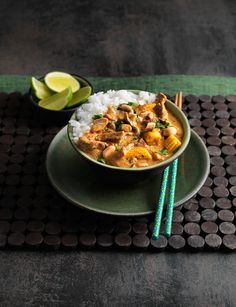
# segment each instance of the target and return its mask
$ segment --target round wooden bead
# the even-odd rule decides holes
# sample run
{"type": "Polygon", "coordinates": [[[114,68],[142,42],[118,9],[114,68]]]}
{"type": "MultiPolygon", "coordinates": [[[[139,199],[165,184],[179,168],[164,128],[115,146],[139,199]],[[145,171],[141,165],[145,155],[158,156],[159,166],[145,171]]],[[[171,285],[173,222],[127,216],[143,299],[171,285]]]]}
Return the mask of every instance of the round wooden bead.
{"type": "Polygon", "coordinates": [[[66,234],[64,235],[63,235],[61,239],[61,243],[64,249],[69,250],[75,250],[78,244],[78,240],[76,235],[74,234],[66,234]]]}
{"type": "Polygon", "coordinates": [[[116,230],[115,228],[116,233],[125,233],[127,234],[131,232],[132,228],[130,223],[125,221],[123,221],[116,224],[116,230]]]}
{"type": "Polygon", "coordinates": [[[208,95],[201,95],[200,94],[199,99],[201,103],[201,105],[202,107],[203,103],[210,103],[211,101],[211,97],[208,95]]]}
{"type": "Polygon", "coordinates": [[[203,197],[205,198],[201,198],[199,202],[201,208],[206,209],[214,209],[215,205],[215,202],[213,198],[207,197],[203,197]]]}
{"type": "Polygon", "coordinates": [[[134,233],[137,234],[147,234],[148,232],[147,224],[145,223],[134,223],[132,228],[134,233]]]}
{"type": "Polygon", "coordinates": [[[31,220],[27,225],[27,230],[31,232],[37,232],[39,233],[43,231],[45,226],[44,227],[44,223],[40,221],[35,220],[31,220]]]}
{"type": "Polygon", "coordinates": [[[11,225],[11,231],[14,232],[20,232],[24,233],[26,229],[26,225],[25,221],[14,221],[11,225]]]}
{"type": "Polygon", "coordinates": [[[7,234],[9,232],[10,228],[10,223],[6,221],[0,221],[0,234],[7,234]]]}
{"type": "Polygon", "coordinates": [[[0,249],[4,249],[6,245],[7,241],[7,236],[3,234],[0,234],[0,249]]]}
{"type": "Polygon", "coordinates": [[[148,237],[146,235],[142,234],[138,234],[133,237],[133,246],[136,248],[144,250],[148,248],[150,241],[148,237]]]}
{"type": "Polygon", "coordinates": [[[201,215],[196,211],[187,211],[184,215],[186,221],[189,222],[198,222],[200,221],[201,215]]]}
{"type": "Polygon", "coordinates": [[[61,225],[59,223],[55,222],[48,222],[45,226],[45,230],[47,234],[52,235],[56,235],[60,234],[61,230],[61,225]]]}
{"type": "Polygon", "coordinates": [[[225,235],[223,238],[223,244],[226,249],[230,251],[232,251],[236,249],[236,236],[234,235],[225,235]]]}
{"type": "Polygon", "coordinates": [[[8,237],[8,245],[14,247],[20,247],[24,244],[25,240],[25,236],[21,233],[19,232],[15,232],[11,234],[8,237]]]}
{"type": "Polygon", "coordinates": [[[200,233],[200,228],[199,224],[191,222],[187,223],[184,226],[184,232],[188,235],[199,235],[200,233]]]}
{"type": "Polygon", "coordinates": [[[214,210],[210,209],[206,209],[202,211],[201,216],[204,221],[212,221],[212,222],[216,221],[217,217],[217,213],[214,210]]]}
{"type": "Polygon", "coordinates": [[[203,238],[201,236],[197,235],[193,235],[189,237],[188,236],[187,242],[188,246],[192,249],[191,250],[195,251],[199,251],[203,249],[205,244],[205,242],[203,238]]]}
{"type": "Polygon", "coordinates": [[[207,234],[214,234],[218,232],[218,227],[216,223],[208,221],[209,222],[203,222],[201,226],[202,231],[207,234]]]}
{"type": "Polygon", "coordinates": [[[233,224],[229,222],[222,222],[219,226],[219,230],[223,235],[230,234],[234,234],[235,232],[235,228],[234,224],[233,224]]]}
{"type": "Polygon", "coordinates": [[[184,248],[186,243],[184,238],[179,235],[174,235],[169,238],[168,242],[170,249],[176,252],[180,251],[184,248]]]}
{"type": "Polygon", "coordinates": [[[27,234],[27,235],[25,239],[25,242],[28,246],[33,247],[38,247],[42,244],[43,240],[43,237],[41,233],[31,233],[27,234]]]}
{"type": "Polygon", "coordinates": [[[185,210],[193,211],[197,211],[199,206],[198,207],[198,203],[197,201],[193,199],[194,200],[191,200],[185,203],[184,204],[183,206],[185,210]]]}
{"type": "Polygon", "coordinates": [[[172,223],[172,227],[171,231],[172,235],[182,235],[183,233],[183,226],[179,223],[172,223]]]}
{"type": "Polygon", "coordinates": [[[231,207],[231,201],[227,198],[219,198],[216,200],[216,204],[217,208],[222,209],[230,209],[231,207]]]}
{"type": "Polygon", "coordinates": [[[104,234],[100,234],[97,238],[97,243],[99,247],[104,248],[109,248],[113,246],[114,242],[113,236],[111,234],[107,233],[102,233],[104,234]]]}
{"type": "Polygon", "coordinates": [[[116,246],[123,249],[127,249],[131,246],[132,242],[132,240],[130,236],[128,234],[124,233],[121,233],[115,236],[115,242],[116,246]]]}
{"type": "Polygon", "coordinates": [[[92,233],[82,233],[79,237],[79,242],[83,247],[90,248],[94,247],[96,243],[96,236],[92,233]]]}
{"type": "Polygon", "coordinates": [[[173,212],[173,216],[172,221],[174,222],[181,223],[183,221],[184,217],[182,213],[183,212],[181,212],[178,210],[174,210],[173,212]]]}
{"type": "Polygon", "coordinates": [[[232,222],[234,220],[234,216],[233,212],[232,212],[229,210],[220,210],[218,213],[218,218],[222,221],[228,222],[232,222]]]}
{"type": "Polygon", "coordinates": [[[220,247],[222,243],[222,240],[220,236],[216,234],[210,234],[206,235],[205,239],[205,243],[208,248],[214,250],[218,250],[220,247]]]}
{"type": "Polygon", "coordinates": [[[55,250],[59,249],[61,244],[61,240],[59,236],[53,235],[46,235],[44,238],[44,243],[46,248],[53,250],[55,250]]]}
{"type": "Polygon", "coordinates": [[[165,250],[165,249],[167,246],[168,242],[165,236],[161,235],[160,235],[157,240],[150,239],[152,240],[150,242],[152,250],[157,251],[161,251],[165,250]]]}

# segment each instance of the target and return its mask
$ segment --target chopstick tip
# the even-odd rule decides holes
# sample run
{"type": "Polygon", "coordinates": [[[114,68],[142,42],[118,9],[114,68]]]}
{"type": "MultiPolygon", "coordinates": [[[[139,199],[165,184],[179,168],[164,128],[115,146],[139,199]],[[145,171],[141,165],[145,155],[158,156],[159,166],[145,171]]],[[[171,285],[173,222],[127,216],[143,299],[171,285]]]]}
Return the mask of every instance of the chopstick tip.
{"type": "Polygon", "coordinates": [[[159,237],[159,235],[152,235],[152,240],[156,241],[159,237]]]}

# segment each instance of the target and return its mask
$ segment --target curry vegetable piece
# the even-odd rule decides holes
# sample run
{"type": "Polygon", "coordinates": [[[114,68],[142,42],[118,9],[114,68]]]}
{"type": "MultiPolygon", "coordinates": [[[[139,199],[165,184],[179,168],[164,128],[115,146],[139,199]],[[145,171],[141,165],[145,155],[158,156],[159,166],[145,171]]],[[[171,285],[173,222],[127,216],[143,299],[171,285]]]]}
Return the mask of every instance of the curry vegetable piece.
{"type": "Polygon", "coordinates": [[[163,155],[167,155],[168,154],[168,150],[165,148],[161,149],[161,151],[160,149],[159,154],[163,155]]]}
{"type": "Polygon", "coordinates": [[[162,137],[158,129],[152,129],[154,130],[144,133],[144,139],[148,145],[158,145],[158,144],[162,137]]]}
{"type": "Polygon", "coordinates": [[[134,107],[138,105],[137,103],[133,102],[128,102],[127,104],[130,106],[134,107]]]}
{"type": "Polygon", "coordinates": [[[170,127],[170,123],[168,122],[163,121],[159,120],[157,121],[156,122],[156,128],[164,129],[170,127]]]}
{"type": "Polygon", "coordinates": [[[121,130],[122,122],[119,118],[115,123],[116,129],[117,131],[121,130]]]}
{"type": "Polygon", "coordinates": [[[151,160],[152,158],[151,154],[149,152],[146,148],[138,146],[134,147],[128,150],[128,151],[125,156],[126,158],[130,158],[145,159],[151,160]]]}
{"type": "Polygon", "coordinates": [[[156,104],[154,103],[148,103],[150,104],[146,104],[145,107],[145,111],[152,111],[156,106],[156,104]]]}
{"type": "Polygon", "coordinates": [[[102,157],[100,157],[96,160],[101,163],[106,164],[106,162],[104,158],[102,157]]]}
{"type": "Polygon", "coordinates": [[[173,135],[170,135],[164,142],[165,147],[166,147],[169,152],[173,152],[181,146],[181,143],[179,139],[173,135]]]}
{"type": "Polygon", "coordinates": [[[94,115],[92,119],[94,120],[98,119],[103,118],[103,114],[97,114],[95,115],[94,115]]]}

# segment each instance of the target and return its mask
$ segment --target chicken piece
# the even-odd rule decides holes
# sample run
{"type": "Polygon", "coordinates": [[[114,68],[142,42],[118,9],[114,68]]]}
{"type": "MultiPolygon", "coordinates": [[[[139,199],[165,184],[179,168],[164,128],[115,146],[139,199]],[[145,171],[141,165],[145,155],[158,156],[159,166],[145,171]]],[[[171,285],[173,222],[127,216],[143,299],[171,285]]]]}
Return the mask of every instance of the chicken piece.
{"type": "Polygon", "coordinates": [[[141,117],[147,121],[151,120],[151,122],[154,118],[154,113],[150,111],[145,111],[147,112],[142,112],[140,115],[141,117]]]}
{"type": "Polygon", "coordinates": [[[135,114],[133,114],[125,113],[124,121],[128,123],[131,127],[132,125],[132,129],[134,133],[134,134],[138,135],[140,132],[140,130],[137,124],[137,123],[134,118],[136,118],[135,114]],[[133,119],[133,120],[131,119],[132,117],[133,119]],[[133,115],[135,116],[132,116],[133,115]]]}
{"type": "Polygon", "coordinates": [[[163,121],[168,121],[168,113],[165,107],[165,103],[167,99],[167,98],[163,93],[159,93],[156,97],[155,103],[156,103],[155,111],[156,111],[158,117],[163,121]]]}
{"type": "Polygon", "coordinates": [[[103,116],[109,119],[110,120],[115,120],[116,118],[116,111],[111,105],[109,106],[108,107],[106,114],[103,116]]]}
{"type": "Polygon", "coordinates": [[[103,117],[104,118],[100,118],[93,121],[93,124],[91,128],[91,132],[96,132],[101,131],[106,127],[108,123],[108,119],[103,117]]]}
{"type": "Polygon", "coordinates": [[[121,129],[120,130],[127,132],[131,132],[132,130],[132,126],[128,124],[121,124],[121,129]]]}
{"type": "Polygon", "coordinates": [[[116,115],[118,120],[119,120],[123,121],[125,118],[125,114],[127,114],[125,111],[117,110],[116,115]]]}
{"type": "Polygon", "coordinates": [[[153,160],[158,161],[163,161],[165,159],[164,156],[161,155],[156,152],[153,152],[152,154],[153,160]]]}
{"type": "Polygon", "coordinates": [[[135,164],[134,162],[134,166],[137,167],[145,167],[149,166],[148,162],[144,161],[146,160],[140,160],[142,161],[138,160],[135,164]]]}
{"type": "Polygon", "coordinates": [[[97,140],[107,142],[119,143],[122,138],[125,134],[125,132],[123,131],[118,131],[116,132],[106,132],[102,133],[97,136],[97,140]]]}
{"type": "Polygon", "coordinates": [[[112,130],[116,130],[116,126],[114,121],[112,121],[108,123],[107,126],[108,128],[112,130]]]}
{"type": "Polygon", "coordinates": [[[91,136],[91,134],[87,134],[79,138],[77,145],[82,151],[88,154],[94,158],[97,159],[101,154],[107,145],[105,142],[98,141],[94,140],[91,136]]]}
{"type": "Polygon", "coordinates": [[[124,153],[122,151],[116,150],[115,146],[113,145],[109,146],[103,151],[103,156],[107,164],[119,167],[130,167],[130,166],[129,162],[125,159],[124,153]]]}
{"type": "Polygon", "coordinates": [[[135,140],[134,141],[134,136],[132,132],[132,135],[129,135],[129,133],[126,133],[124,137],[122,139],[119,144],[121,147],[121,148],[125,146],[125,147],[131,144],[131,145],[133,144],[135,140]]]}
{"type": "Polygon", "coordinates": [[[116,149],[117,148],[113,145],[108,146],[106,149],[105,148],[102,154],[104,158],[104,159],[108,159],[110,155],[114,153],[116,149]]]}

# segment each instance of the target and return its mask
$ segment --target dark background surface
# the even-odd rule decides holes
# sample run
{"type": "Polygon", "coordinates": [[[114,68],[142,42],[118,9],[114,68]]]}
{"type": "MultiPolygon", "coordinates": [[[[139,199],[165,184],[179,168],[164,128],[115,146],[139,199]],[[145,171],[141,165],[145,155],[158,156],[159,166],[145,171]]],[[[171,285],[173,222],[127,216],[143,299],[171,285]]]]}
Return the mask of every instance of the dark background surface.
{"type": "MultiPolygon", "coordinates": [[[[122,76],[150,74],[188,74],[235,75],[236,67],[235,55],[236,47],[236,2],[232,0],[200,1],[180,0],[170,1],[142,0],[132,1],[61,1],[25,1],[2,0],[0,12],[0,74],[42,74],[55,69],[78,73],[83,75],[106,76],[122,76]]],[[[235,306],[236,296],[234,278],[236,271],[234,254],[156,254],[105,252],[46,253],[28,252],[6,252],[0,253],[0,306],[174,306],[235,306]]]]}
{"type": "Polygon", "coordinates": [[[140,75],[147,74],[197,74],[220,75],[235,75],[236,67],[235,55],[236,51],[236,5],[234,0],[200,0],[196,1],[184,0],[175,0],[171,1],[161,0],[127,0],[114,1],[104,0],[94,1],[90,0],[76,1],[69,0],[41,1],[37,0],[27,1],[2,0],[0,14],[0,72],[14,74],[43,74],[54,69],[76,72],[83,75],[106,76],[140,75]]]}

